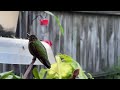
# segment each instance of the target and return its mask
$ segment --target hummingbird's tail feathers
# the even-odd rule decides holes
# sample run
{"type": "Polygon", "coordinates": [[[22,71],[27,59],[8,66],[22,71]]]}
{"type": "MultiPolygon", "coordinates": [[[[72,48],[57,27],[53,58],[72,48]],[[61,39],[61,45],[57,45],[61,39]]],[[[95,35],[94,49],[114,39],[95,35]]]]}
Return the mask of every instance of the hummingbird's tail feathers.
{"type": "Polygon", "coordinates": [[[39,59],[41,63],[47,67],[49,70],[51,68],[51,64],[50,64],[49,60],[45,60],[44,58],[41,58],[39,59]]]}

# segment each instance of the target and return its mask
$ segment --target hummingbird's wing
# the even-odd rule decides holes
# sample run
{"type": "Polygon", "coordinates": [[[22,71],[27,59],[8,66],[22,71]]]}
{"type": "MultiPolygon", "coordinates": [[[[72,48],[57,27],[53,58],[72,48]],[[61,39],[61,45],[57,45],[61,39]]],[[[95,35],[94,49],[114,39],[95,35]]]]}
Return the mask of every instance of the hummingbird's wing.
{"type": "Polygon", "coordinates": [[[29,50],[32,55],[38,58],[41,62],[42,63],[47,67],[50,67],[50,62],[48,61],[48,57],[47,52],[45,48],[42,43],[38,40],[34,41],[33,41],[29,43],[29,50]]]}

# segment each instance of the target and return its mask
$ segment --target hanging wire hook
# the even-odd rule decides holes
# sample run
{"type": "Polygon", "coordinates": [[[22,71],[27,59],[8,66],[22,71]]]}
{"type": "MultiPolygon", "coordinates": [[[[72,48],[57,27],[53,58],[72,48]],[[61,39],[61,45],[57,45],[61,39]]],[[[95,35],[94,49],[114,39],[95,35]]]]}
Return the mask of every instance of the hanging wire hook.
{"type": "Polygon", "coordinates": [[[35,20],[40,16],[41,19],[45,19],[44,18],[41,14],[39,15],[38,15],[33,19],[32,20],[32,25],[34,20],[35,20]]]}
{"type": "Polygon", "coordinates": [[[43,16],[44,14],[46,19],[47,15],[44,11],[43,14],[43,16]]]}

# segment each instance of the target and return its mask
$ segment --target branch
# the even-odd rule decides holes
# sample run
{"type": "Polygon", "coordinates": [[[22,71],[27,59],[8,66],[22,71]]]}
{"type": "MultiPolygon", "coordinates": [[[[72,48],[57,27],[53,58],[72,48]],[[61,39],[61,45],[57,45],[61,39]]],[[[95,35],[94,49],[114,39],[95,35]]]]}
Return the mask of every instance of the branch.
{"type": "Polygon", "coordinates": [[[36,60],[32,60],[31,64],[30,64],[25,73],[23,77],[23,79],[27,79],[28,75],[30,72],[32,68],[34,63],[35,63],[36,60]]]}

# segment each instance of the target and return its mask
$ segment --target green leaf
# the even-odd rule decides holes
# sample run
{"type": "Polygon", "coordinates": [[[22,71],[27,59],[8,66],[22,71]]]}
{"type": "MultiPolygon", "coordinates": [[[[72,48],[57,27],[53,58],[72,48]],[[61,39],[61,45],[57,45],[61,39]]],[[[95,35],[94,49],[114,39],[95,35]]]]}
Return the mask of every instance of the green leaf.
{"type": "Polygon", "coordinates": [[[5,79],[6,78],[13,73],[13,69],[12,71],[4,72],[5,73],[0,73],[0,79],[5,79]]]}
{"type": "Polygon", "coordinates": [[[80,69],[80,72],[78,76],[80,79],[88,79],[88,78],[85,74],[80,65],[78,62],[68,55],[64,54],[57,54],[61,57],[59,58],[63,58],[65,62],[70,62],[70,63],[74,70],[79,69],[80,69]]]}
{"type": "Polygon", "coordinates": [[[69,56],[65,54],[58,54],[59,57],[65,61],[63,62],[73,62],[73,61],[72,57],[69,56]]]}
{"type": "Polygon", "coordinates": [[[46,73],[47,69],[44,69],[42,68],[39,73],[39,77],[41,78],[38,79],[44,79],[45,71],[46,73]]]}
{"type": "Polygon", "coordinates": [[[71,63],[70,63],[74,70],[76,70],[78,67],[77,63],[73,62],[71,63]]]}
{"type": "Polygon", "coordinates": [[[61,69],[60,71],[61,65],[61,60],[59,56],[57,54],[55,57],[57,63],[57,67],[59,78],[59,79],[63,78],[61,76],[61,69]]]}
{"type": "Polygon", "coordinates": [[[58,55],[61,59],[65,60],[63,61],[67,63],[65,64],[69,63],[72,67],[74,70],[79,69],[80,69],[80,72],[78,76],[80,79],[88,79],[88,78],[85,74],[80,65],[78,62],[68,55],[64,54],[58,54],[57,57],[58,55]]]}
{"type": "Polygon", "coordinates": [[[22,79],[22,77],[18,76],[13,74],[13,79],[22,79]]]}
{"type": "Polygon", "coordinates": [[[56,74],[56,72],[51,69],[49,69],[47,75],[46,74],[46,79],[56,79],[57,78],[58,80],[58,74],[56,74]],[[56,75],[57,75],[57,76],[56,77],[56,75]]]}
{"type": "Polygon", "coordinates": [[[61,62],[60,60],[57,60],[60,61],[60,62],[57,63],[55,63],[51,65],[51,69],[48,70],[48,75],[47,75],[47,79],[69,79],[71,76],[73,71],[73,69],[69,63],[66,63],[66,62],[61,62]],[[59,65],[58,64],[59,63],[59,65]],[[61,67],[59,68],[59,67],[61,67]],[[60,65],[60,66],[59,65],[60,65]]]}
{"type": "Polygon", "coordinates": [[[44,12],[54,17],[59,27],[62,34],[63,36],[64,34],[64,30],[62,26],[58,17],[56,16],[51,12],[47,11],[44,12]]]}
{"type": "Polygon", "coordinates": [[[32,70],[32,71],[35,78],[36,79],[40,79],[39,74],[39,73],[36,67],[32,70]]]}
{"type": "Polygon", "coordinates": [[[4,79],[13,79],[13,75],[8,75],[7,77],[1,78],[4,79]]]}
{"type": "Polygon", "coordinates": [[[89,75],[90,79],[94,79],[90,73],[86,73],[89,75]]]}
{"type": "Polygon", "coordinates": [[[64,34],[64,30],[62,26],[58,17],[56,16],[54,16],[56,20],[56,23],[57,21],[59,28],[60,26],[60,30],[62,34],[63,36],[64,34]]]}

